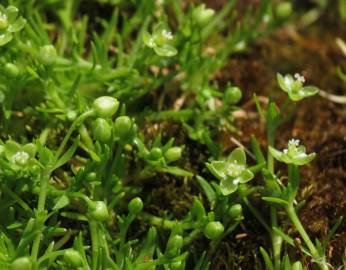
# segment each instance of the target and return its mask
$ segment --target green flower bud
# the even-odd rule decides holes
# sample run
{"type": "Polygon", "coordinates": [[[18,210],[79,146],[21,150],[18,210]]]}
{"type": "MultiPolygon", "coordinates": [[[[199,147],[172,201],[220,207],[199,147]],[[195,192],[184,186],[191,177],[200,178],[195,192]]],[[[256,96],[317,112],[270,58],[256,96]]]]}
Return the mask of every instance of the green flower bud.
{"type": "Polygon", "coordinates": [[[52,45],[45,45],[40,48],[39,54],[39,58],[42,63],[46,65],[50,65],[54,64],[57,59],[57,52],[54,46],[52,45]]]}
{"type": "Polygon", "coordinates": [[[166,248],[166,255],[173,257],[178,255],[180,250],[183,245],[183,237],[179,235],[174,235],[169,238],[166,248]]]}
{"type": "Polygon", "coordinates": [[[99,141],[100,142],[105,143],[109,141],[110,140],[112,135],[112,131],[111,127],[105,119],[101,118],[97,118],[94,123],[93,128],[93,132],[95,139],[99,141]]]}
{"type": "Polygon", "coordinates": [[[238,218],[242,215],[242,205],[240,204],[234,204],[236,205],[232,205],[228,210],[228,214],[230,218],[234,220],[238,218]]]}
{"type": "Polygon", "coordinates": [[[12,270],[31,270],[32,268],[32,263],[29,257],[20,257],[16,259],[11,263],[10,268],[12,270]]]}
{"type": "Polygon", "coordinates": [[[128,207],[128,209],[130,213],[131,214],[136,215],[140,213],[142,211],[143,207],[143,203],[141,199],[142,198],[137,197],[133,199],[129,202],[128,207]]]}
{"type": "Polygon", "coordinates": [[[162,150],[160,148],[156,147],[155,147],[153,148],[152,148],[149,155],[150,155],[150,159],[154,160],[158,160],[163,157],[162,150]]]}
{"type": "Polygon", "coordinates": [[[20,72],[18,68],[15,64],[11,63],[6,63],[4,67],[4,70],[6,74],[7,75],[12,78],[13,78],[17,77],[20,73],[20,72]]]}
{"type": "Polygon", "coordinates": [[[172,147],[168,149],[164,154],[165,159],[167,163],[170,163],[176,161],[180,159],[182,154],[182,148],[180,147],[172,147]]]}
{"type": "Polygon", "coordinates": [[[193,11],[192,16],[195,22],[201,27],[207,25],[211,20],[215,13],[215,12],[213,9],[205,8],[205,4],[201,4],[193,11]]]}
{"type": "Polygon", "coordinates": [[[126,138],[129,134],[131,132],[132,126],[132,121],[130,117],[126,116],[119,116],[115,121],[114,126],[116,135],[121,138],[126,138]]]}
{"type": "Polygon", "coordinates": [[[78,251],[71,249],[69,249],[64,252],[64,257],[63,257],[65,262],[76,268],[77,267],[79,267],[83,265],[83,261],[81,256],[78,251]]]}
{"type": "Polygon", "coordinates": [[[0,29],[6,29],[8,26],[8,21],[7,14],[4,13],[0,11],[0,29]]]}
{"type": "Polygon", "coordinates": [[[108,96],[102,96],[98,98],[93,102],[93,108],[95,112],[96,112],[98,116],[104,118],[113,116],[116,112],[119,106],[119,104],[118,100],[112,97],[108,96]]]}
{"type": "Polygon", "coordinates": [[[275,13],[278,18],[284,19],[288,17],[292,14],[292,3],[288,2],[283,2],[278,4],[275,8],[275,13]]]}
{"type": "Polygon", "coordinates": [[[107,207],[103,201],[95,201],[97,202],[93,202],[90,206],[89,204],[89,216],[93,219],[97,221],[106,221],[109,217],[109,215],[107,207]]]}
{"type": "Polygon", "coordinates": [[[204,235],[209,239],[212,240],[217,238],[220,237],[224,230],[224,226],[219,221],[215,221],[213,222],[209,222],[205,227],[203,231],[204,235]]]}
{"type": "Polygon", "coordinates": [[[302,266],[301,262],[298,261],[293,264],[291,269],[294,270],[303,270],[303,266],[302,266]]]}
{"type": "Polygon", "coordinates": [[[69,110],[66,115],[68,120],[72,122],[77,118],[77,112],[72,110],[69,110]]]}
{"type": "Polygon", "coordinates": [[[228,87],[226,90],[224,98],[226,103],[231,104],[235,104],[239,102],[241,100],[242,96],[242,91],[237,87],[228,87]]]}
{"type": "Polygon", "coordinates": [[[95,172],[91,172],[87,174],[86,177],[86,181],[91,182],[96,180],[97,174],[95,172]]]}

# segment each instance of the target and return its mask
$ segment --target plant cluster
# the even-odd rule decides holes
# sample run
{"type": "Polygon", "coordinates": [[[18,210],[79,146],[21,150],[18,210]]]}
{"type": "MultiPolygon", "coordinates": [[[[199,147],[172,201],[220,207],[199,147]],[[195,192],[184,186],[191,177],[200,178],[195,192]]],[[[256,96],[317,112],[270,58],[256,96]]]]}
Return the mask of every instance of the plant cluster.
{"type": "Polygon", "coordinates": [[[272,240],[271,252],[261,247],[265,269],[282,270],[306,269],[301,258],[291,258],[282,250],[285,245],[298,249],[320,269],[330,269],[325,257],[327,245],[338,224],[332,230],[325,241],[312,240],[298,219],[297,210],[301,205],[296,201],[299,188],[299,167],[311,162],[316,154],[308,154],[297,138],[290,140],[287,149],[277,150],[275,143],[276,130],[293,114],[296,101],[315,95],[319,90],[313,86],[304,86],[305,79],[299,75],[277,75],[278,85],[290,98],[279,108],[272,99],[264,110],[254,96],[260,114],[267,127],[268,147],[264,153],[254,137],[251,151],[257,162],[248,166],[244,147],[235,148],[226,158],[215,139],[220,130],[236,131],[233,113],[238,110],[237,104],[242,98],[242,90],[231,83],[220,85],[210,76],[224,66],[229,56],[243,50],[259,36],[266,34],[289,18],[292,12],[292,4],[288,2],[261,1],[255,9],[250,7],[242,14],[237,13],[236,0],[228,1],[218,13],[204,4],[184,5],[179,1],[130,0],[77,1],[35,0],[9,0],[0,5],[0,221],[0,269],[22,270],[53,269],[165,269],[169,270],[196,269],[210,269],[210,260],[222,241],[232,234],[244,218],[243,208],[249,209],[267,231],[272,240]],[[178,218],[169,213],[163,217],[151,214],[146,208],[147,199],[142,191],[144,183],[149,179],[159,179],[161,175],[197,182],[204,194],[195,196],[186,215],[178,218]],[[143,118],[147,121],[169,121],[178,123],[191,140],[206,147],[210,156],[205,167],[212,173],[207,176],[183,164],[186,146],[162,134],[147,139],[143,118]],[[281,208],[285,210],[288,219],[296,229],[302,242],[299,248],[278,219],[278,212],[281,208]],[[270,218],[269,222],[251,202],[251,196],[256,193],[269,205],[270,218]],[[174,106],[150,104],[149,98],[158,97],[164,101],[179,94],[174,106]],[[282,183],[280,175],[286,172],[277,169],[274,160],[287,164],[287,180],[282,183]],[[208,249],[194,251],[190,247],[202,238],[207,244],[208,249]],[[256,177],[263,179],[259,186],[252,185],[250,181],[256,177]],[[97,14],[100,10],[105,13],[104,17],[97,14]],[[131,234],[135,227],[139,235],[131,234]]]}

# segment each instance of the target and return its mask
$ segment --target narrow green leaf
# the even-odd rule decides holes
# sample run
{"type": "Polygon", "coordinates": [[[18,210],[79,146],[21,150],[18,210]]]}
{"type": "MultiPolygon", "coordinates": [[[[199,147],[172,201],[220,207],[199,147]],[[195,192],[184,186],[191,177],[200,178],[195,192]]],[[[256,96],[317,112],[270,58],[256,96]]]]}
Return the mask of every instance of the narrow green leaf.
{"type": "Polygon", "coordinates": [[[78,146],[80,140],[79,136],[74,142],[72,146],[61,156],[54,166],[52,170],[53,171],[58,168],[60,167],[70,160],[74,154],[78,146]]]}
{"type": "Polygon", "coordinates": [[[58,210],[62,208],[63,208],[68,205],[70,201],[68,197],[66,195],[62,195],[57,201],[54,206],[53,209],[54,210],[58,210]]]}
{"type": "Polygon", "coordinates": [[[266,267],[267,270],[274,270],[274,267],[270,257],[268,253],[261,247],[260,248],[260,252],[264,260],[266,267]]]}
{"type": "Polygon", "coordinates": [[[272,197],[262,197],[263,200],[267,202],[272,203],[278,204],[285,207],[286,206],[288,205],[288,202],[280,198],[272,197]]]}
{"type": "Polygon", "coordinates": [[[197,175],[196,178],[197,181],[202,188],[208,200],[211,205],[215,205],[214,204],[216,200],[216,194],[214,190],[210,184],[203,178],[201,176],[197,175]]]}

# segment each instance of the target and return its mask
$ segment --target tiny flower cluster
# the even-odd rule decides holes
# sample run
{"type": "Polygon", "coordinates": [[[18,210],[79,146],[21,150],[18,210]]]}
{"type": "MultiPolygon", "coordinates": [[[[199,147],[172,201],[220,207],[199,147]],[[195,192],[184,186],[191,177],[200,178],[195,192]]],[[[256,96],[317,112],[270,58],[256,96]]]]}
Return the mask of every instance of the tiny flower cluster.
{"type": "Polygon", "coordinates": [[[291,100],[296,101],[298,101],[302,99],[307,97],[312,96],[318,93],[318,88],[313,86],[303,86],[305,82],[305,77],[297,73],[293,76],[288,74],[289,75],[282,76],[282,75],[278,73],[277,76],[277,80],[280,87],[280,88],[288,94],[291,100]]]}

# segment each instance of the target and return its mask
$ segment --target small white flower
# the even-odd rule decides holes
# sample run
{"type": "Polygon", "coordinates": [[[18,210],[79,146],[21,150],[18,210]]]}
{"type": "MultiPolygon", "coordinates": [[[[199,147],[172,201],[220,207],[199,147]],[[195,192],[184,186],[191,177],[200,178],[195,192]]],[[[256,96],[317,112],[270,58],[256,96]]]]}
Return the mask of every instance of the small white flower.
{"type": "Polygon", "coordinates": [[[300,140],[298,139],[290,139],[289,142],[290,146],[291,145],[299,146],[300,140]]]}
{"type": "Polygon", "coordinates": [[[165,29],[162,30],[162,34],[166,39],[170,40],[174,38],[173,37],[172,32],[168,31],[165,29]]]}
{"type": "Polygon", "coordinates": [[[305,79],[304,76],[301,75],[297,73],[295,73],[294,78],[302,83],[302,84],[305,83],[305,79]]]}
{"type": "Polygon", "coordinates": [[[148,42],[150,47],[156,47],[156,44],[153,38],[150,38],[149,42],[148,42]]]}
{"type": "Polygon", "coordinates": [[[30,157],[28,153],[24,151],[18,151],[20,152],[16,152],[16,154],[14,154],[12,158],[12,162],[19,165],[24,165],[26,164],[30,157]]]}

